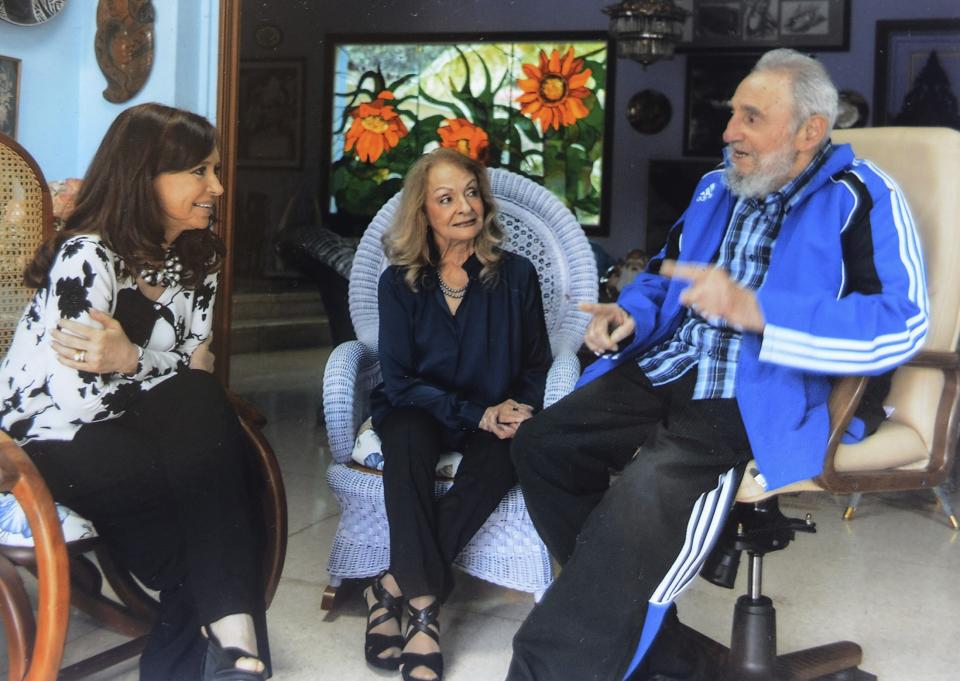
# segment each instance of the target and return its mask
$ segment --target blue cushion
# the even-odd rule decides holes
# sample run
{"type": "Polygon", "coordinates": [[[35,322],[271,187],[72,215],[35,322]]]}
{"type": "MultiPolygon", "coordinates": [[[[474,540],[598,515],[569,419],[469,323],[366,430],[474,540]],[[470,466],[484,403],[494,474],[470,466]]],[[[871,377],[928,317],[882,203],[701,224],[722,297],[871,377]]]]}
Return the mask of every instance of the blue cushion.
{"type": "MultiPolygon", "coordinates": [[[[24,512],[12,493],[0,493],[0,544],[9,546],[28,547],[34,546],[34,540],[24,512]]],[[[96,530],[90,522],[64,506],[55,504],[65,541],[69,542],[97,536],[96,530]]]]}
{"type": "MultiPolygon", "coordinates": [[[[371,422],[368,418],[361,426],[357,435],[351,457],[353,461],[365,467],[381,471],[383,470],[384,462],[380,438],[372,428],[371,422]]],[[[446,452],[439,457],[436,468],[437,477],[453,479],[463,455],[458,452],[446,452]]]]}

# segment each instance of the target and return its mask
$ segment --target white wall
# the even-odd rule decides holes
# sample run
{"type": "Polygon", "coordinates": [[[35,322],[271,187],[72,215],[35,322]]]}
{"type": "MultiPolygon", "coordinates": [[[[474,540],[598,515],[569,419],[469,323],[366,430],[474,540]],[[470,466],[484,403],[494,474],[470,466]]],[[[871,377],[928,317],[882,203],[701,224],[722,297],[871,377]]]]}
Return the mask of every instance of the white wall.
{"type": "Polygon", "coordinates": [[[0,54],[21,59],[21,80],[17,139],[37,160],[48,180],[82,176],[106,129],[119,112],[133,104],[155,101],[192,110],[214,121],[216,113],[216,101],[219,0],[163,0],[152,3],[156,11],[153,69],[143,89],[131,100],[122,104],[109,103],[101,95],[107,84],[97,64],[94,48],[97,0],[71,0],[57,17],[38,26],[19,26],[0,21],[0,54]]]}

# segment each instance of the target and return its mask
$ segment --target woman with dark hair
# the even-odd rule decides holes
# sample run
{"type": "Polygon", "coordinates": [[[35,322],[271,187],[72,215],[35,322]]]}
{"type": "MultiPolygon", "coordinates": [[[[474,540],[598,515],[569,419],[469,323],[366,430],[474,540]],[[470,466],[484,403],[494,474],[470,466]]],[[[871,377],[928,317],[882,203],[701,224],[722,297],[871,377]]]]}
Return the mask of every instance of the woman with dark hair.
{"type": "Polygon", "coordinates": [[[439,149],[423,157],[409,170],[394,224],[384,237],[385,252],[391,263],[379,281],[379,356],[383,380],[370,397],[373,426],[383,442],[385,503],[390,529],[391,566],[364,592],[369,612],[365,652],[368,663],[378,668],[401,669],[404,680],[440,680],[444,664],[439,649],[439,605],[452,589],[451,563],[517,480],[509,454],[510,440],[524,421],[541,408],[551,357],[537,273],[530,261],[499,248],[503,238],[486,172],[480,164],[452,150],[439,149]],[[434,500],[435,468],[440,454],[453,449],[463,454],[451,488],[439,500],[434,500]],[[404,638],[401,634],[402,599],[406,598],[409,621],[404,638]]]}
{"type": "Polygon", "coordinates": [[[139,663],[143,681],[206,679],[252,681],[265,679],[268,661],[261,568],[264,534],[252,450],[219,382],[212,376],[213,356],[209,350],[217,276],[225,253],[222,242],[209,229],[222,188],[218,178],[219,154],[215,129],[201,116],[157,104],[143,104],[123,111],[108,130],[88,170],[64,229],[40,247],[25,273],[26,283],[37,287],[0,369],[0,426],[25,448],[56,499],[91,520],[120,562],[147,586],[160,592],[160,614],[139,663]]]}

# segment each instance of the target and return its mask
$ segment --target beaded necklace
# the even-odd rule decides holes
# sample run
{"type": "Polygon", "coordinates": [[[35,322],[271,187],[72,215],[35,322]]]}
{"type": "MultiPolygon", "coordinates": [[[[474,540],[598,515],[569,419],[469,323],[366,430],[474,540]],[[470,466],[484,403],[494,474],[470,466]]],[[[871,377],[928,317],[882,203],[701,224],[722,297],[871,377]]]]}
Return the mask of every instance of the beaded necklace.
{"type": "Polygon", "coordinates": [[[450,287],[442,278],[438,269],[437,276],[440,288],[444,295],[452,299],[462,299],[464,296],[470,281],[462,287],[458,288],[450,287]]]}

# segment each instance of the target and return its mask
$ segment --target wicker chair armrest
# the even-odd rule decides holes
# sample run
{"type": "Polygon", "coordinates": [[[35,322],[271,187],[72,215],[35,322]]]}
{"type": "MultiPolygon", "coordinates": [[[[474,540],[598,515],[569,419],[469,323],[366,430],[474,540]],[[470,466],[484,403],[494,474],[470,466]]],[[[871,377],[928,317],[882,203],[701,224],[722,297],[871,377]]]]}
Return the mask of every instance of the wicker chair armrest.
{"type": "Polygon", "coordinates": [[[369,412],[369,393],[380,380],[380,370],[378,358],[374,351],[360,341],[349,341],[336,347],[331,354],[325,367],[323,389],[323,407],[331,453],[335,461],[342,463],[349,461],[357,430],[369,412]]]}
{"type": "Polygon", "coordinates": [[[580,374],[580,364],[576,355],[572,353],[561,353],[555,356],[547,376],[544,399],[544,408],[548,407],[572,391],[580,374]]]}

